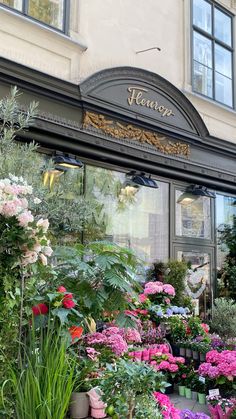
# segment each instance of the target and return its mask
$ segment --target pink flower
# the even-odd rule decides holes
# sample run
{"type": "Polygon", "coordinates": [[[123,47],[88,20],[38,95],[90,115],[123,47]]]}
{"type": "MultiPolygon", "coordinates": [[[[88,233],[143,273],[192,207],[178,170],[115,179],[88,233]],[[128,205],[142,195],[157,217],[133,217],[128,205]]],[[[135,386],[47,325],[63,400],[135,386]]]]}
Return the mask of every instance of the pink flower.
{"type": "Polygon", "coordinates": [[[128,328],[126,329],[122,329],[122,336],[125,340],[126,342],[131,343],[141,343],[141,338],[140,334],[136,329],[132,328],[128,328]]]}
{"type": "Polygon", "coordinates": [[[220,353],[215,350],[211,350],[213,351],[209,351],[206,355],[206,361],[210,363],[217,363],[220,359],[220,355],[221,357],[220,353]]]}
{"type": "Polygon", "coordinates": [[[167,361],[163,361],[158,365],[158,369],[161,370],[168,370],[170,365],[171,364],[167,361]]]}
{"type": "Polygon", "coordinates": [[[177,363],[184,364],[185,362],[185,358],[181,357],[175,357],[176,364],[177,363]]]}
{"type": "Polygon", "coordinates": [[[175,364],[170,364],[169,367],[169,371],[173,373],[178,371],[178,366],[175,364]]]}
{"type": "Polygon", "coordinates": [[[66,288],[64,286],[60,286],[57,288],[57,292],[63,293],[66,292],[66,288]]]}
{"type": "Polygon", "coordinates": [[[166,304],[170,304],[170,299],[169,298],[165,298],[164,300],[166,304]]]}
{"type": "Polygon", "coordinates": [[[87,336],[87,343],[90,345],[102,344],[106,344],[107,343],[107,339],[105,335],[99,332],[96,332],[92,334],[87,336]]]}
{"type": "Polygon", "coordinates": [[[147,295],[146,295],[143,293],[138,296],[140,297],[138,297],[140,302],[143,303],[147,300],[148,296],[147,298],[147,295]]]}
{"type": "Polygon", "coordinates": [[[22,213],[18,215],[17,220],[18,218],[19,224],[23,227],[27,227],[29,223],[34,221],[34,217],[32,216],[31,211],[26,211],[22,212],[22,213]]]}
{"type": "Polygon", "coordinates": [[[120,356],[124,354],[124,353],[128,351],[128,347],[126,342],[125,341],[119,334],[111,336],[107,339],[108,346],[110,346],[112,351],[118,356],[120,356]]]}
{"type": "Polygon", "coordinates": [[[95,350],[95,349],[91,347],[88,347],[86,348],[87,356],[94,361],[96,361],[98,357],[100,354],[101,353],[95,350]]]}
{"type": "Polygon", "coordinates": [[[39,219],[37,223],[37,227],[38,227],[42,229],[44,233],[46,233],[49,227],[49,221],[46,219],[39,219]]]}
{"type": "Polygon", "coordinates": [[[163,291],[167,294],[173,296],[175,296],[175,290],[173,286],[169,284],[164,284],[163,287],[163,291]]]}

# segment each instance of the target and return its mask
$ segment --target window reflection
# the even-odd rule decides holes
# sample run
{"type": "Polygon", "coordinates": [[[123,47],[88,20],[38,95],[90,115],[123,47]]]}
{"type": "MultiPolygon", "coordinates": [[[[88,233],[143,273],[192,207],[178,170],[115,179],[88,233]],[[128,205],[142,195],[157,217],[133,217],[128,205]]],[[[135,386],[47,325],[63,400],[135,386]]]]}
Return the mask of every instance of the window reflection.
{"type": "MultiPolygon", "coordinates": [[[[233,216],[236,216],[236,207],[234,204],[236,199],[231,196],[226,196],[218,194],[217,196],[216,194],[216,222],[217,236],[219,240],[219,230],[221,230],[226,224],[228,225],[232,225],[233,223],[233,216]]],[[[218,272],[222,267],[223,263],[228,252],[228,250],[225,246],[217,244],[217,268],[218,272]]],[[[219,241],[218,239],[217,242],[219,241]]]]}
{"type": "Polygon", "coordinates": [[[211,239],[211,213],[210,198],[201,196],[197,199],[188,205],[184,205],[177,202],[183,191],[177,190],[176,193],[176,235],[181,236],[206,239],[211,239]]]}
{"type": "Polygon", "coordinates": [[[193,3],[193,21],[194,25],[198,26],[198,27],[207,32],[210,33],[212,32],[212,18],[211,16],[212,10],[211,6],[207,1],[203,0],[194,0],[193,3]]]}
{"type": "MultiPolygon", "coordinates": [[[[100,231],[100,236],[96,237],[93,232],[92,239],[101,238],[112,241],[122,246],[129,247],[133,249],[145,262],[150,263],[156,260],[168,260],[169,227],[168,223],[169,215],[168,191],[169,187],[167,183],[158,181],[159,190],[141,186],[138,190],[124,189],[125,174],[115,171],[90,166],[86,166],[86,197],[93,195],[96,197],[99,207],[97,223],[100,223],[103,227],[100,231]]],[[[85,240],[91,240],[92,229],[90,232],[85,232],[85,240]]]]}

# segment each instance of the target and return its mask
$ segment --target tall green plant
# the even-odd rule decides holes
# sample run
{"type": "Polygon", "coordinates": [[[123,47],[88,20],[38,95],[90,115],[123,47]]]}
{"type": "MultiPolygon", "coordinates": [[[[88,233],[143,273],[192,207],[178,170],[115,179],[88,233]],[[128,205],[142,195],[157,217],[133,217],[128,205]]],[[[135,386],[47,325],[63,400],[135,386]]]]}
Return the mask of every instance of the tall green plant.
{"type": "MultiPolygon", "coordinates": [[[[66,287],[72,289],[76,297],[80,303],[81,310],[86,314],[91,316],[96,320],[100,319],[105,311],[109,312],[118,310],[121,311],[128,307],[126,295],[130,295],[134,294],[133,286],[138,287],[135,277],[138,261],[132,251],[108,242],[94,242],[86,245],[78,244],[73,248],[61,248],[56,253],[59,263],[58,267],[59,271],[58,280],[63,282],[66,287]]],[[[129,320],[120,313],[117,319],[121,327],[129,320]]]]}
{"type": "Polygon", "coordinates": [[[18,419],[64,419],[69,405],[70,399],[75,383],[75,361],[68,357],[66,350],[67,348],[67,342],[60,334],[60,330],[55,330],[51,327],[47,329],[41,329],[38,337],[32,328],[29,334],[29,339],[24,348],[25,357],[22,366],[17,370],[11,367],[11,378],[5,382],[2,389],[2,396],[4,400],[4,391],[9,386],[15,397],[15,417],[18,419]]]}
{"type": "Polygon", "coordinates": [[[219,243],[224,251],[226,250],[227,252],[222,268],[219,273],[220,278],[223,284],[222,291],[221,289],[220,295],[227,296],[233,298],[236,302],[236,217],[234,214],[232,225],[224,225],[223,229],[219,230],[219,243]]]}
{"type": "Polygon", "coordinates": [[[212,309],[212,319],[210,325],[212,331],[218,333],[221,337],[226,338],[235,337],[236,333],[236,304],[233,299],[221,298],[217,298],[214,302],[212,309]]]}

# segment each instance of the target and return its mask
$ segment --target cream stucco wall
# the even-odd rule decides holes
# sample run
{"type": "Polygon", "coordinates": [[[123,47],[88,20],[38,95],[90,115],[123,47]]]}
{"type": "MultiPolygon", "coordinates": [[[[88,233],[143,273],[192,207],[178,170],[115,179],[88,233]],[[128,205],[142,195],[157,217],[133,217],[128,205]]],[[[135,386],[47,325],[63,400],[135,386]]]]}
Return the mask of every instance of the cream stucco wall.
{"type": "MultiPolygon", "coordinates": [[[[71,0],[70,29],[68,37],[15,13],[0,7],[0,55],[51,75],[77,83],[95,72],[105,68],[125,65],[143,68],[158,74],[170,81],[186,95],[198,110],[206,124],[210,134],[236,143],[236,112],[192,93],[190,71],[191,67],[190,54],[190,0],[115,0],[71,0]],[[144,52],[139,51],[150,49],[144,52]]],[[[219,0],[218,2],[236,15],[236,0],[219,0]]]]}

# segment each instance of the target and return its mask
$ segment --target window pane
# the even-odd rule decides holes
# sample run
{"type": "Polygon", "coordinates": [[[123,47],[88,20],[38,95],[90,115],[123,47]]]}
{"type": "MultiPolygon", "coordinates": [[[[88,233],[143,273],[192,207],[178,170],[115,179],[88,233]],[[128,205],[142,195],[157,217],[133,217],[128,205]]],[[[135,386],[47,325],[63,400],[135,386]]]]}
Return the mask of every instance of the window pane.
{"type": "Polygon", "coordinates": [[[22,1],[24,0],[1,0],[0,3],[4,4],[8,6],[16,9],[20,11],[22,11],[22,1]]]}
{"type": "Polygon", "coordinates": [[[181,236],[197,238],[211,239],[211,213],[210,198],[201,196],[193,202],[186,205],[177,202],[180,197],[183,193],[183,191],[177,190],[176,193],[176,235],[181,236]]]}
{"type": "Polygon", "coordinates": [[[207,310],[210,309],[211,305],[211,259],[210,254],[198,251],[177,251],[177,259],[180,261],[184,261],[189,264],[190,264],[191,268],[186,278],[186,291],[189,296],[194,299],[195,313],[196,315],[200,315],[201,318],[205,318],[207,314],[207,310]]]}
{"type": "Polygon", "coordinates": [[[211,97],[212,97],[213,93],[212,84],[212,70],[198,63],[194,62],[193,77],[193,90],[206,96],[211,97]]]}
{"type": "Polygon", "coordinates": [[[232,78],[232,53],[226,49],[222,47],[217,44],[215,44],[215,68],[217,72],[221,74],[230,78],[232,78]]]}
{"type": "Polygon", "coordinates": [[[29,0],[28,15],[51,26],[53,26],[59,29],[63,30],[63,8],[64,0],[29,0]]]}
{"type": "Polygon", "coordinates": [[[167,260],[169,255],[168,253],[169,233],[169,184],[158,181],[159,189],[154,189],[142,186],[138,189],[131,187],[125,187],[124,183],[126,178],[124,173],[97,167],[86,166],[86,198],[95,197],[98,203],[99,210],[97,222],[101,227],[97,229],[97,235],[94,235],[94,231],[96,231],[95,224],[93,225],[93,236],[90,232],[85,232],[85,240],[105,239],[116,243],[122,246],[132,248],[145,262],[150,263],[156,260],[167,260]]]}
{"type": "Polygon", "coordinates": [[[203,64],[208,67],[212,68],[212,43],[210,40],[196,32],[194,32],[194,60],[198,61],[199,63],[203,64]]]}
{"type": "Polygon", "coordinates": [[[215,37],[225,43],[231,46],[232,44],[232,39],[231,34],[232,36],[231,27],[231,18],[227,15],[216,8],[215,9],[215,37]]]}
{"type": "Polygon", "coordinates": [[[232,107],[232,80],[216,72],[215,75],[215,99],[220,102],[227,105],[232,107]]]}
{"type": "MultiPolygon", "coordinates": [[[[220,195],[216,194],[216,226],[218,239],[220,235],[219,232],[223,230],[225,224],[232,226],[233,224],[233,216],[236,216],[236,205],[232,205],[236,202],[236,198],[228,196],[220,195]]],[[[220,271],[223,265],[226,256],[228,252],[228,247],[224,244],[219,244],[219,239],[217,241],[217,271],[220,271]]]]}
{"type": "Polygon", "coordinates": [[[193,3],[193,24],[197,26],[205,31],[209,33],[212,33],[212,21],[211,17],[212,11],[211,5],[207,2],[203,0],[194,0],[193,3]]]}

